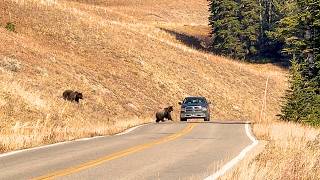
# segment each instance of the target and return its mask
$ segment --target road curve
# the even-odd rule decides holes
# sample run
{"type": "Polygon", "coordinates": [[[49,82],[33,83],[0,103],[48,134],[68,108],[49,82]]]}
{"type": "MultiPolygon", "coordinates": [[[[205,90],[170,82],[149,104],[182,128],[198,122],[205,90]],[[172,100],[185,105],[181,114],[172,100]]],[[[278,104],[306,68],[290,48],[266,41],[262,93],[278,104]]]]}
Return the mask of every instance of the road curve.
{"type": "Polygon", "coordinates": [[[44,178],[67,179],[203,179],[217,170],[226,162],[239,154],[251,141],[245,131],[245,123],[237,122],[210,122],[206,123],[198,122],[192,123],[168,123],[152,124],[140,127],[129,133],[118,136],[101,137],[83,141],[75,141],[68,143],[38,149],[34,149],[6,156],[0,157],[0,179],[39,179],[44,178]]]}

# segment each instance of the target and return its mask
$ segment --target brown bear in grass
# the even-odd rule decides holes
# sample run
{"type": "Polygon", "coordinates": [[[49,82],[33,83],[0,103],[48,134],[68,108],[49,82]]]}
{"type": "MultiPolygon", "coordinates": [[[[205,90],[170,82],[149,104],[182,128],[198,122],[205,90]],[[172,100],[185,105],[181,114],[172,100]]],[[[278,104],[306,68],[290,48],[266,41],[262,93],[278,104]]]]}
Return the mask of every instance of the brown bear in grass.
{"type": "Polygon", "coordinates": [[[169,106],[169,107],[163,109],[165,110],[156,113],[156,121],[158,124],[161,120],[163,123],[165,118],[169,120],[173,121],[171,115],[172,110],[173,112],[173,106],[169,106]]]}
{"type": "Polygon", "coordinates": [[[73,102],[74,101],[78,103],[79,103],[79,100],[82,99],[83,99],[83,97],[82,93],[75,91],[69,90],[67,90],[63,92],[63,99],[66,100],[73,102]]]}

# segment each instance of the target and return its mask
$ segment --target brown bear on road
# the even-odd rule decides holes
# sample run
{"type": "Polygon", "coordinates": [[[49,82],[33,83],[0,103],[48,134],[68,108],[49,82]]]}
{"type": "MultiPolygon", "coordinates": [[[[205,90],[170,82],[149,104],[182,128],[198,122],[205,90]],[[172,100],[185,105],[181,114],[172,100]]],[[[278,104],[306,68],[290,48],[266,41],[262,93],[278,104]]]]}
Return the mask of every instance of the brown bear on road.
{"type": "Polygon", "coordinates": [[[79,100],[82,99],[83,99],[83,94],[79,92],[70,90],[67,90],[63,92],[63,99],[66,100],[73,102],[74,101],[78,103],[79,103],[79,100]]]}
{"type": "Polygon", "coordinates": [[[165,110],[156,113],[156,121],[158,124],[161,120],[163,123],[165,118],[169,120],[173,121],[171,115],[172,110],[173,112],[173,106],[169,106],[169,107],[163,109],[165,110]]]}

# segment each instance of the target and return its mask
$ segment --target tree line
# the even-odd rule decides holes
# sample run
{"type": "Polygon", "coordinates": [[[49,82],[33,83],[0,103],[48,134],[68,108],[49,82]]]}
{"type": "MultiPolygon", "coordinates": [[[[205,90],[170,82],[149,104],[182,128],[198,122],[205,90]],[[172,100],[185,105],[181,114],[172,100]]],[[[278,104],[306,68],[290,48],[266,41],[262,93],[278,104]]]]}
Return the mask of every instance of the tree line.
{"type": "Polygon", "coordinates": [[[284,61],[290,60],[291,64],[290,71],[290,87],[285,97],[280,118],[284,120],[308,123],[314,125],[320,125],[320,0],[208,0],[210,14],[209,19],[209,23],[212,28],[211,34],[212,38],[211,50],[216,53],[228,56],[233,58],[247,60],[255,62],[262,62],[273,59],[273,60],[284,61]]]}

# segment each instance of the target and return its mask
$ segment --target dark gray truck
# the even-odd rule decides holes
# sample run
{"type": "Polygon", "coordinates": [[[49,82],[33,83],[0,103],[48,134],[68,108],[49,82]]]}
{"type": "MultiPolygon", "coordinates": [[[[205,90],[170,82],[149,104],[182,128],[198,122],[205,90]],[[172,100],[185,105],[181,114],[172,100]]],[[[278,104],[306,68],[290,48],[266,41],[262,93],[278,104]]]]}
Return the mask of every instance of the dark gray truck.
{"type": "Polygon", "coordinates": [[[181,105],[180,117],[180,121],[186,121],[189,119],[198,119],[200,118],[205,120],[203,121],[210,121],[210,110],[209,106],[210,102],[207,101],[205,97],[186,97],[183,101],[178,103],[181,105]]]}

